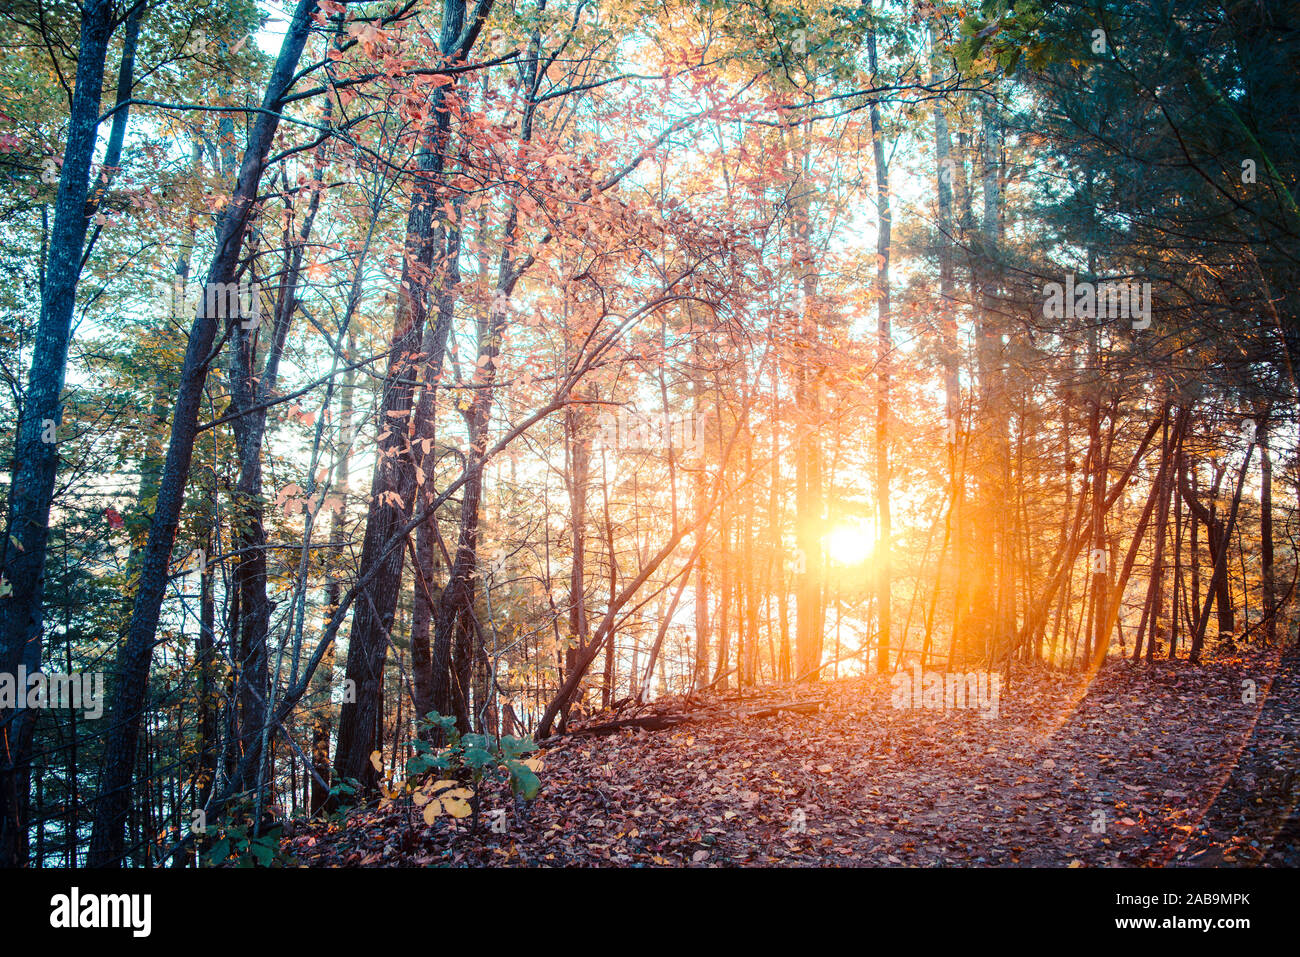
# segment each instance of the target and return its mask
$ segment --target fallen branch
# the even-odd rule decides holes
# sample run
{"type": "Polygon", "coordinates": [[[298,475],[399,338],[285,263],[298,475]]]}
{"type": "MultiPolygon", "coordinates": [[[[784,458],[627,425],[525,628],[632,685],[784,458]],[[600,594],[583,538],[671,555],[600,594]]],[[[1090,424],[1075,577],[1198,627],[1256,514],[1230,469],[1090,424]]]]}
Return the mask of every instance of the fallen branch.
{"type": "Polygon", "coordinates": [[[824,698],[808,701],[792,701],[763,706],[745,711],[709,711],[656,714],[613,721],[567,731],[555,737],[600,736],[615,733],[626,728],[634,728],[649,731],[662,730],[690,722],[700,722],[709,717],[761,718],[773,716],[783,711],[802,714],[816,714],[825,706],[824,698]]]}
{"type": "Polygon", "coordinates": [[[557,737],[595,736],[612,734],[625,728],[635,728],[651,731],[663,730],[693,720],[690,714],[665,714],[663,715],[649,715],[644,717],[625,719],[567,731],[557,737]]]}
{"type": "Polygon", "coordinates": [[[820,712],[825,704],[824,698],[810,701],[795,701],[762,707],[741,713],[740,716],[748,718],[759,718],[773,716],[780,712],[785,711],[802,714],[815,714],[820,712]]]}

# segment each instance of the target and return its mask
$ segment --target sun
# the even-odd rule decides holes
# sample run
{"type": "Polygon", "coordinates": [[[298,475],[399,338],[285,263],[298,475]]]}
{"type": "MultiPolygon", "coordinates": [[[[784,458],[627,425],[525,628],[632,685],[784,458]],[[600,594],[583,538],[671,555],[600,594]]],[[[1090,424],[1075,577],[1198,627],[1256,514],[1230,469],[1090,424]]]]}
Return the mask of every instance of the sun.
{"type": "Polygon", "coordinates": [[[824,538],[827,552],[832,562],[845,566],[861,564],[867,560],[874,548],[874,537],[870,529],[856,523],[837,523],[824,538]]]}

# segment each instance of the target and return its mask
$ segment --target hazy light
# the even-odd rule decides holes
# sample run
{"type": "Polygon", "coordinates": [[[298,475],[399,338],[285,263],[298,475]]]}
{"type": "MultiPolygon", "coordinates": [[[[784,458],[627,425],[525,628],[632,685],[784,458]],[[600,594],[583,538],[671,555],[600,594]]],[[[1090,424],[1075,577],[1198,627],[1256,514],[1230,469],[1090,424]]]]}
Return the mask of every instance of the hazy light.
{"type": "Polygon", "coordinates": [[[871,555],[874,545],[874,535],[870,529],[855,523],[839,523],[833,527],[826,537],[825,542],[829,557],[832,562],[842,565],[855,565],[863,563],[871,555]]]}

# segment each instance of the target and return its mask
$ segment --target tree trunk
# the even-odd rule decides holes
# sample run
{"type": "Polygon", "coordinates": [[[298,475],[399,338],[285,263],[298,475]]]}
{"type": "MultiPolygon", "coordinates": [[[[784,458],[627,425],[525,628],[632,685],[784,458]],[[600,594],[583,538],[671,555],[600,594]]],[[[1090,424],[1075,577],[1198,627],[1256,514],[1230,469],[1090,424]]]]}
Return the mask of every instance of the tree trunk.
{"type": "MultiPolygon", "coordinates": [[[[798,265],[803,266],[802,285],[804,296],[801,329],[804,357],[796,368],[795,404],[801,415],[795,424],[796,494],[796,542],[798,551],[795,575],[796,604],[795,677],[817,677],[823,653],[822,616],[822,508],[821,448],[817,440],[820,412],[820,377],[809,358],[814,354],[819,336],[816,310],[817,284],[811,249],[807,189],[803,188],[793,211],[798,265]]],[[[801,172],[792,177],[798,185],[805,182],[801,172]]],[[[806,165],[809,161],[805,149],[801,162],[806,165]]]]}
{"type": "MultiPolygon", "coordinates": [[[[86,0],[82,13],[75,85],[42,290],[41,312],[33,347],[31,365],[17,429],[4,537],[0,545],[0,574],[13,590],[0,607],[0,670],[13,675],[22,664],[30,673],[39,670],[42,660],[44,568],[58,459],[58,444],[41,439],[61,423],[62,399],[74,307],[87,228],[87,201],[100,107],[107,45],[114,26],[111,0],[86,0]]],[[[18,707],[0,711],[0,867],[17,867],[26,863],[31,746],[35,716],[18,707]]]]}
{"type": "MultiPolygon", "coordinates": [[[[190,331],[173,418],[169,444],[126,643],[119,656],[119,679],[108,715],[104,767],[88,862],[89,866],[114,867],[121,863],[125,824],[130,806],[129,784],[135,761],[140,717],[143,712],[154,641],[168,578],[171,552],[177,529],[197,428],[197,420],[217,326],[216,316],[210,316],[205,295],[190,331]]],[[[204,287],[233,283],[243,239],[283,106],[310,29],[315,0],[299,0],[250,135],[232,198],[221,214],[216,252],[204,287]]]]}
{"type": "MultiPolygon", "coordinates": [[[[889,672],[891,629],[891,544],[892,534],[890,498],[889,426],[891,342],[890,287],[889,269],[892,217],[889,188],[889,174],[877,101],[872,99],[869,108],[875,174],[875,193],[878,215],[876,296],[878,305],[875,468],[877,513],[875,557],[876,573],[876,601],[878,628],[876,671],[882,675],[889,672]]],[[[877,54],[875,29],[869,29],[867,35],[868,60],[872,76],[877,74],[877,54]]]]}
{"type": "MultiPolygon", "coordinates": [[[[425,336],[426,297],[434,274],[433,260],[443,234],[434,228],[435,214],[442,208],[438,188],[446,162],[451,114],[443,105],[446,91],[455,85],[437,87],[430,99],[434,119],[417,158],[417,181],[407,222],[403,267],[380,418],[381,433],[359,569],[363,576],[377,564],[381,566],[355,604],[345,673],[356,685],[356,702],[344,702],[340,714],[334,769],[340,775],[358,780],[368,792],[378,785],[378,777],[369,755],[383,746],[383,678],[388,646],[401,587],[405,548],[388,548],[410,518],[416,494],[416,476],[408,436],[416,376],[424,355],[423,381],[429,388],[439,380],[450,316],[440,313],[431,338],[425,336]]],[[[480,0],[472,23],[465,24],[465,0],[444,0],[440,52],[453,61],[466,57],[492,1],[480,0]]],[[[437,670],[437,654],[431,665],[437,670]]]]}
{"type": "MultiPolygon", "coordinates": [[[[1200,664],[1205,632],[1212,604],[1209,596],[1226,590],[1228,545],[1235,527],[1245,479],[1256,442],[1253,436],[1248,445],[1231,502],[1228,520],[1221,534],[1221,547],[1215,557],[1205,603],[1192,631],[1189,661],[1194,664],[1200,664]]],[[[1220,608],[1220,620],[1222,628],[1223,612],[1220,608]]]]}
{"type": "Polygon", "coordinates": [[[1265,641],[1271,646],[1276,640],[1276,626],[1277,606],[1275,572],[1273,521],[1272,508],[1272,463],[1269,444],[1268,425],[1266,420],[1257,427],[1261,457],[1260,526],[1262,593],[1265,641]]]}

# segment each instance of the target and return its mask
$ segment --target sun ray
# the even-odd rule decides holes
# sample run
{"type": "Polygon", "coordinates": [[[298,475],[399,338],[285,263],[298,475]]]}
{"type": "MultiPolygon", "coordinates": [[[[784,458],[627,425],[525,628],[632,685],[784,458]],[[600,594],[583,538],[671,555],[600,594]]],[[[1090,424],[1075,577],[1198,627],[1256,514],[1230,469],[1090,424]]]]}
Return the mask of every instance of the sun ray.
{"type": "Polygon", "coordinates": [[[869,559],[874,549],[874,532],[867,523],[842,521],[835,524],[825,537],[826,552],[833,563],[844,566],[860,565],[869,559]]]}

